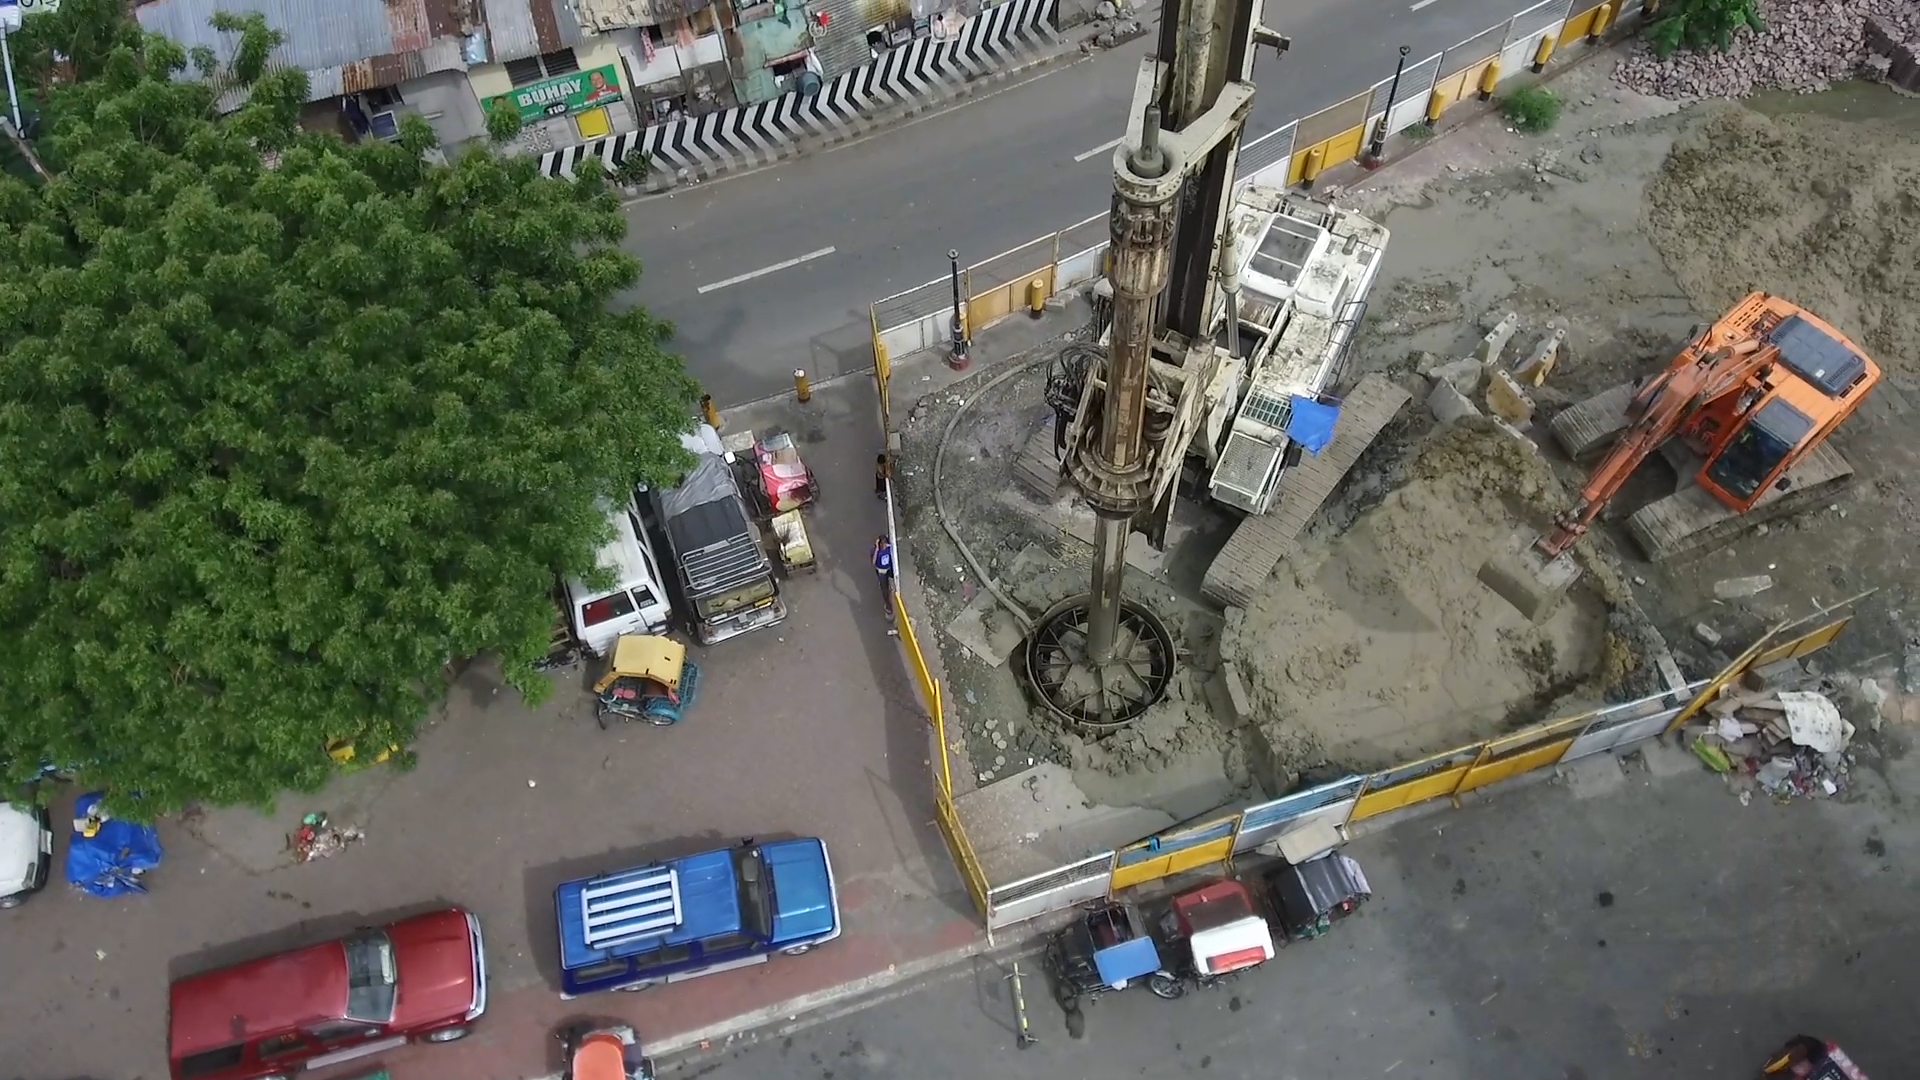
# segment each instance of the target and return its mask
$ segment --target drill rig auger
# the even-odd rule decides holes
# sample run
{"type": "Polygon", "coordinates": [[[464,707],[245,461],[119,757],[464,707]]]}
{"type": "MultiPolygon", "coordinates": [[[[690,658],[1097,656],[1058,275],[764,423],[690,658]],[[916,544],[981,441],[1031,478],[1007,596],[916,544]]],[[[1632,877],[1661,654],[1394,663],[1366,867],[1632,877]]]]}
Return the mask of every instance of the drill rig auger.
{"type": "Polygon", "coordinates": [[[1479,579],[1531,618],[1539,618],[1579,574],[1569,554],[1644,462],[1657,453],[1667,456],[1682,479],[1679,491],[1633,513],[1627,527],[1649,558],[1657,562],[1723,542],[1740,528],[1802,509],[1846,482],[1852,470],[1825,441],[1862,403],[1881,377],[1880,367],[1846,336],[1801,307],[1775,296],[1756,291],[1694,336],[1665,369],[1637,386],[1618,387],[1555,415],[1550,427],[1563,448],[1578,461],[1594,448],[1612,444],[1571,506],[1556,517],[1549,532],[1483,564],[1479,579]]]}

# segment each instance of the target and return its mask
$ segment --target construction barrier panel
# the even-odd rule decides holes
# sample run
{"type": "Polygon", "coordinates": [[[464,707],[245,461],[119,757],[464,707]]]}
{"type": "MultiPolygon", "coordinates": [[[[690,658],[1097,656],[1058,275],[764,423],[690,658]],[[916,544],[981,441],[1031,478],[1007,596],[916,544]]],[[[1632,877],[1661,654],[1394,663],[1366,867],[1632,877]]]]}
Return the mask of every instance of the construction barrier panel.
{"type": "Polygon", "coordinates": [[[988,893],[987,924],[990,931],[1004,928],[1023,921],[1110,895],[1113,852],[1103,852],[1057,869],[992,888],[988,893]]]}

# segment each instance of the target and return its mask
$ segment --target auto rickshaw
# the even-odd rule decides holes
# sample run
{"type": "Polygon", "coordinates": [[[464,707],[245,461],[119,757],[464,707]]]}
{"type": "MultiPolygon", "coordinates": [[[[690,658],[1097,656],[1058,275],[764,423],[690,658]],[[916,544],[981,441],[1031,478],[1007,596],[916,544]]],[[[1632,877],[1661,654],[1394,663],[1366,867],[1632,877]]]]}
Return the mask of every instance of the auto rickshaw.
{"type": "Polygon", "coordinates": [[[642,1054],[638,1036],[631,1027],[620,1025],[594,1029],[582,1024],[569,1027],[558,1035],[563,1044],[563,1065],[562,1080],[655,1080],[653,1061],[642,1054]]]}
{"type": "Polygon", "coordinates": [[[1230,975],[1273,959],[1275,949],[1269,924],[1256,907],[1252,893],[1243,882],[1225,878],[1175,896],[1162,924],[1162,937],[1179,955],[1175,974],[1204,987],[1230,975]]]}
{"type": "Polygon", "coordinates": [[[790,434],[778,428],[769,428],[763,434],[745,431],[726,437],[721,444],[729,454],[737,479],[744,490],[750,492],[762,516],[776,515],[810,506],[817,500],[819,492],[817,480],[800,455],[798,445],[790,434]]]}
{"type": "Polygon", "coordinates": [[[596,719],[604,730],[610,718],[667,726],[678,723],[693,703],[699,680],[699,667],[687,658],[686,646],[669,638],[653,635],[621,635],[612,651],[607,671],[594,686],[596,719]]]}
{"type": "Polygon", "coordinates": [[[1282,864],[1263,875],[1263,882],[1284,941],[1304,941],[1319,937],[1330,929],[1332,923],[1351,913],[1371,897],[1369,884],[1358,862],[1335,850],[1297,864],[1282,864]]]}
{"type": "Polygon", "coordinates": [[[771,530],[782,569],[789,575],[798,572],[813,572],[818,569],[818,563],[804,518],[799,510],[791,510],[775,515],[771,520],[771,530]]]}
{"type": "Polygon", "coordinates": [[[1868,1080],[1867,1075],[1856,1066],[1837,1044],[1801,1034],[1791,1040],[1771,1057],[1763,1068],[1761,1077],[1797,1080],[1868,1080]]]}
{"type": "Polygon", "coordinates": [[[1077,1039],[1084,1037],[1085,1021],[1081,1000],[1125,988],[1144,978],[1150,990],[1163,998],[1178,998],[1186,988],[1162,963],[1157,945],[1136,905],[1118,902],[1101,902],[1049,939],[1044,956],[1055,996],[1064,1011],[1069,1036],[1077,1039]]]}

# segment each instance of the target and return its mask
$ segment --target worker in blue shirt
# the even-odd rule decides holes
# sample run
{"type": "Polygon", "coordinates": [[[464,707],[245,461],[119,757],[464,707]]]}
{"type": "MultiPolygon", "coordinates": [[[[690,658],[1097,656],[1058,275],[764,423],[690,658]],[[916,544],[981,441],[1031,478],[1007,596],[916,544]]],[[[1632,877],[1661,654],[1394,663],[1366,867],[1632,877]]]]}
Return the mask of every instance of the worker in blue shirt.
{"type": "Polygon", "coordinates": [[[894,552],[890,539],[884,534],[879,534],[873,543],[872,558],[873,567],[881,586],[881,596],[889,618],[893,616],[894,552]]]}

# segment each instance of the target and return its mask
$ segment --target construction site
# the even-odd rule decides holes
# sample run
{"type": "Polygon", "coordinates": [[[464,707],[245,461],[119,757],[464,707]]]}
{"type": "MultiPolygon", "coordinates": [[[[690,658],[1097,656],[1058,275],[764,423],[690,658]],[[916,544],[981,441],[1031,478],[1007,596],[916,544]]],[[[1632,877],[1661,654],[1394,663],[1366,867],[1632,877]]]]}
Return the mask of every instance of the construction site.
{"type": "MultiPolygon", "coordinates": [[[[924,631],[944,670],[956,802],[993,881],[1004,881],[1316,780],[1418,759],[1530,724],[1707,678],[1772,625],[1851,600],[1852,625],[1822,657],[1868,753],[1902,754],[1920,713],[1920,627],[1913,560],[1920,446],[1920,102],[1876,80],[1694,103],[1637,93],[1617,49],[1560,73],[1551,85],[1566,108],[1551,132],[1526,136],[1493,113],[1402,149],[1403,158],[1340,189],[1238,189],[1217,273],[1211,343],[1160,325],[1148,385],[1137,499],[1113,503],[1112,410],[1127,337],[1125,264],[1116,252],[1083,320],[1019,356],[983,354],[979,372],[915,401],[896,393],[902,533],[924,584],[924,631]],[[1224,362],[1170,375],[1181,346],[1224,362]],[[1126,600],[1102,632],[1103,574],[1126,600]],[[1783,427],[1773,401],[1802,404],[1783,427]],[[1109,660],[1089,662],[1105,632],[1109,660]]],[[[1179,276],[1162,310],[1182,307],[1179,276]]]]}

